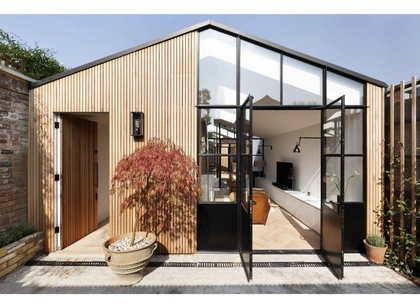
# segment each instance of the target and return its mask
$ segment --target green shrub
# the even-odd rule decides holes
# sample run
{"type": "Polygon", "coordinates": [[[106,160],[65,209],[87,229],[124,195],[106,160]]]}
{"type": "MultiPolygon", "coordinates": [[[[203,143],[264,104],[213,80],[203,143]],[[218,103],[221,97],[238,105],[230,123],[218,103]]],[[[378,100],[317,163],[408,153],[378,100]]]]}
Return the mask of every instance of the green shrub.
{"type": "Polygon", "coordinates": [[[369,245],[376,247],[384,247],[385,245],[385,239],[383,236],[375,234],[371,234],[367,235],[366,239],[369,245]]]}
{"type": "Polygon", "coordinates": [[[33,233],[35,233],[34,232],[33,228],[29,225],[28,224],[20,223],[0,234],[0,248],[6,246],[23,238],[33,233]]]}

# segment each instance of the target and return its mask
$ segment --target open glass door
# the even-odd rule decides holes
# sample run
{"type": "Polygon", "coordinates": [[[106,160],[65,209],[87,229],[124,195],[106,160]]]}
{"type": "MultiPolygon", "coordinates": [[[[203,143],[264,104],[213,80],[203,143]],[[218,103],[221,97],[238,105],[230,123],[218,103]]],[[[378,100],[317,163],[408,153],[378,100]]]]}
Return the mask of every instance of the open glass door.
{"type": "Polygon", "coordinates": [[[238,209],[238,217],[239,221],[238,226],[238,249],[242,262],[248,281],[252,280],[252,185],[253,187],[252,178],[252,107],[253,98],[250,94],[241,106],[238,114],[239,120],[238,149],[239,147],[238,156],[239,168],[237,169],[238,175],[238,187],[237,191],[238,209]]]}
{"type": "Polygon", "coordinates": [[[321,249],[331,267],[334,274],[340,279],[344,277],[343,273],[344,265],[343,239],[344,235],[344,194],[345,154],[344,144],[345,110],[345,97],[343,96],[330,103],[322,109],[321,123],[322,127],[321,142],[322,171],[321,208],[321,249]]]}

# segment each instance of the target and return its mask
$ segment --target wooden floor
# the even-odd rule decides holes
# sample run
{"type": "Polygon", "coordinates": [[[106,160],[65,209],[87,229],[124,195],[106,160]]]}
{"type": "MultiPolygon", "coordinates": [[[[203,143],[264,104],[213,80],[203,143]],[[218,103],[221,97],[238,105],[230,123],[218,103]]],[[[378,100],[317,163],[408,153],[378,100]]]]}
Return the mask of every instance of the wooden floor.
{"type": "Polygon", "coordinates": [[[304,250],[309,249],[311,250],[320,248],[320,236],[309,228],[275,203],[271,202],[270,209],[266,225],[253,224],[253,250],[304,250]]]}
{"type": "MultiPolygon", "coordinates": [[[[272,202],[266,225],[253,225],[253,251],[274,250],[308,250],[319,249],[320,245],[320,240],[319,235],[310,229],[276,204],[272,202]]],[[[98,230],[83,238],[77,242],[64,249],[56,253],[67,253],[76,254],[80,253],[87,254],[103,254],[101,244],[108,239],[109,231],[109,225],[108,221],[104,221],[99,226],[98,230]]]]}

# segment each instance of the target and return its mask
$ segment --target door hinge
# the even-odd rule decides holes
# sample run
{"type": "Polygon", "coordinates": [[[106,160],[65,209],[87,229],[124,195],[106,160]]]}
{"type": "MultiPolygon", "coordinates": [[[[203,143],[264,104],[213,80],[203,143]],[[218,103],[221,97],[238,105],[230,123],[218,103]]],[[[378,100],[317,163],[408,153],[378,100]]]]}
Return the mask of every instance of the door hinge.
{"type": "Polygon", "coordinates": [[[54,128],[55,127],[57,129],[59,129],[59,122],[57,121],[56,120],[54,128]]]}
{"type": "Polygon", "coordinates": [[[59,228],[60,230],[59,226],[56,226],[55,229],[55,234],[59,233],[59,228]]]}
{"type": "Polygon", "coordinates": [[[54,176],[54,180],[57,181],[61,180],[60,179],[60,178],[59,174],[55,174],[54,176]]]}
{"type": "Polygon", "coordinates": [[[98,199],[98,194],[96,192],[95,197],[97,201],[98,199]]]}

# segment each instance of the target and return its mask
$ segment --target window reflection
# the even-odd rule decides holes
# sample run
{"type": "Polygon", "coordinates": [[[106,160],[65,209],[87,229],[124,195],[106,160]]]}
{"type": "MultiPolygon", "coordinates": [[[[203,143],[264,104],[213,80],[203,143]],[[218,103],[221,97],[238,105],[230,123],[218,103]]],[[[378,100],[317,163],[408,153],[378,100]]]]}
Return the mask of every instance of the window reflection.
{"type": "Polygon", "coordinates": [[[254,105],[280,105],[280,54],[245,41],[241,41],[241,91],[242,95],[252,94],[254,98],[254,105]]]}
{"type": "Polygon", "coordinates": [[[345,95],[345,105],[363,105],[363,84],[344,77],[331,72],[327,72],[327,104],[340,97],[345,95]]]}
{"type": "Polygon", "coordinates": [[[234,193],[236,189],[236,109],[213,109],[207,108],[200,110],[200,154],[205,156],[200,156],[200,170],[202,177],[202,202],[229,202],[234,200],[234,193]]]}
{"type": "Polygon", "coordinates": [[[345,150],[346,154],[363,154],[363,143],[364,139],[363,132],[363,109],[346,109],[345,118],[345,150]]]}
{"type": "Polygon", "coordinates": [[[236,38],[210,29],[200,33],[199,78],[200,104],[224,105],[236,105],[236,38]]]}
{"type": "Polygon", "coordinates": [[[322,105],[322,69],[291,58],[284,55],[283,60],[283,105],[322,105]]]}

